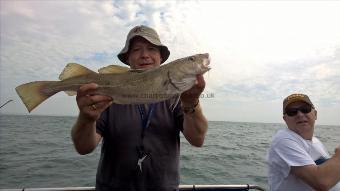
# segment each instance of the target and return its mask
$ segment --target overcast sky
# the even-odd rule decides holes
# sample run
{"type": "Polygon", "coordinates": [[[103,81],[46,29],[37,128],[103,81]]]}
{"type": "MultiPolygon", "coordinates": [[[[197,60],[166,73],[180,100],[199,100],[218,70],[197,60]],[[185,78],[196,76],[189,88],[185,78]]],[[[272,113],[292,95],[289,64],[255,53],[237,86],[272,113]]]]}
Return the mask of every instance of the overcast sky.
{"type": "MultiPolygon", "coordinates": [[[[24,83],[40,80],[56,80],[66,64],[70,62],[76,62],[94,70],[110,64],[124,65],[115,57],[123,46],[128,32],[133,26],[143,24],[153,27],[159,32],[162,42],[169,47],[171,54],[168,61],[198,53],[210,53],[212,70],[205,74],[206,86],[201,102],[204,112],[209,120],[252,122],[282,122],[282,99],[291,93],[300,92],[308,94],[318,109],[318,124],[340,125],[340,101],[340,2],[334,1],[201,1],[132,1],[93,1],[89,0],[77,1],[62,0],[58,1],[32,0],[18,1],[1,0],[1,60],[0,105],[11,99],[15,100],[0,109],[2,114],[29,114],[15,91],[15,87],[24,83]]],[[[70,97],[62,92],[52,97],[36,108],[30,115],[77,115],[78,111],[74,97],[70,97]]]]}

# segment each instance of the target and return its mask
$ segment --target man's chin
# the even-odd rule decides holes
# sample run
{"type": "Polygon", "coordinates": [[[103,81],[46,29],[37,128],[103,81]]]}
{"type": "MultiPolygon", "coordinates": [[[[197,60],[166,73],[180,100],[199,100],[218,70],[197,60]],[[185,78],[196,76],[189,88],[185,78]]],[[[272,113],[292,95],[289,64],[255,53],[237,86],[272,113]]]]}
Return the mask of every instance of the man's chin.
{"type": "Polygon", "coordinates": [[[297,126],[303,128],[310,128],[310,124],[307,122],[300,122],[302,123],[297,123],[297,126]]]}

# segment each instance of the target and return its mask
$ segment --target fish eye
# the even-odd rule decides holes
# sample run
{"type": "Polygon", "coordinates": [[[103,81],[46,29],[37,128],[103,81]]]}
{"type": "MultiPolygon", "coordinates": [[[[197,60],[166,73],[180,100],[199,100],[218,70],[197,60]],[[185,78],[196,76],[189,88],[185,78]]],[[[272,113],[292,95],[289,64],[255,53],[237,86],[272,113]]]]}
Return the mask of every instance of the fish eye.
{"type": "Polygon", "coordinates": [[[195,61],[195,59],[196,58],[192,57],[187,58],[191,61],[195,61]]]}

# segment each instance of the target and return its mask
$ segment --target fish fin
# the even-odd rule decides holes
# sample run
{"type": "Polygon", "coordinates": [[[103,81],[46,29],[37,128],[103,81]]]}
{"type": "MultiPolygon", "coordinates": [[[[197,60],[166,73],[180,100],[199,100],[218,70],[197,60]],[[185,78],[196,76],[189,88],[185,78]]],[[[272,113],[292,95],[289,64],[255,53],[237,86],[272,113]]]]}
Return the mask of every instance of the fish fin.
{"type": "Polygon", "coordinates": [[[73,77],[85,75],[90,74],[97,74],[97,73],[79,64],[75,63],[70,63],[66,65],[66,66],[62,72],[59,76],[59,79],[62,80],[68,79],[73,77]]]}
{"type": "Polygon", "coordinates": [[[182,92],[189,89],[194,85],[196,78],[196,76],[187,77],[182,79],[179,81],[172,77],[172,72],[171,74],[169,70],[167,74],[169,82],[178,92],[182,92]]]}
{"type": "Polygon", "coordinates": [[[184,91],[188,90],[194,86],[196,79],[196,77],[188,77],[190,78],[186,78],[182,80],[184,82],[182,83],[177,83],[177,86],[181,89],[186,90],[184,91]]]}
{"type": "Polygon", "coordinates": [[[129,71],[130,69],[130,68],[122,66],[116,65],[110,65],[99,69],[98,72],[101,74],[111,74],[124,73],[129,71]]]}
{"type": "Polygon", "coordinates": [[[29,112],[30,112],[36,107],[51,96],[58,92],[48,91],[45,88],[49,86],[54,83],[59,82],[57,81],[34,81],[36,82],[32,82],[20,85],[15,88],[17,93],[26,107],[29,112]]]}
{"type": "Polygon", "coordinates": [[[74,96],[78,94],[77,93],[76,91],[65,91],[66,94],[70,96],[74,96]]]}
{"type": "Polygon", "coordinates": [[[172,113],[174,111],[176,107],[179,103],[180,99],[180,94],[177,94],[176,97],[177,97],[174,103],[173,101],[170,106],[172,113]]]}

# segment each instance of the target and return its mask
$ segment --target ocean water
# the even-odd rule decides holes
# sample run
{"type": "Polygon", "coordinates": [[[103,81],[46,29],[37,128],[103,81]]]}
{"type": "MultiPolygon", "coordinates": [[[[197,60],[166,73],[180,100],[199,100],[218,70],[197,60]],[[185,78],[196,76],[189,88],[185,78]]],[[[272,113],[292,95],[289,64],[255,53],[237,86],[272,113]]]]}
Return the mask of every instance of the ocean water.
{"type": "MultiPolygon", "coordinates": [[[[97,165],[100,152],[100,146],[91,154],[85,155],[78,155],[74,148],[70,136],[71,127],[75,121],[76,117],[33,116],[0,115],[0,188],[22,188],[53,187],[94,186],[97,165]]],[[[196,148],[189,145],[182,135],[181,140],[180,172],[181,184],[255,184],[267,189],[267,170],[265,160],[266,151],[269,146],[272,136],[279,128],[285,128],[284,124],[209,121],[209,128],[204,146],[200,148],[196,148]]],[[[331,154],[338,143],[339,133],[339,126],[316,126],[316,133],[331,154]]]]}

